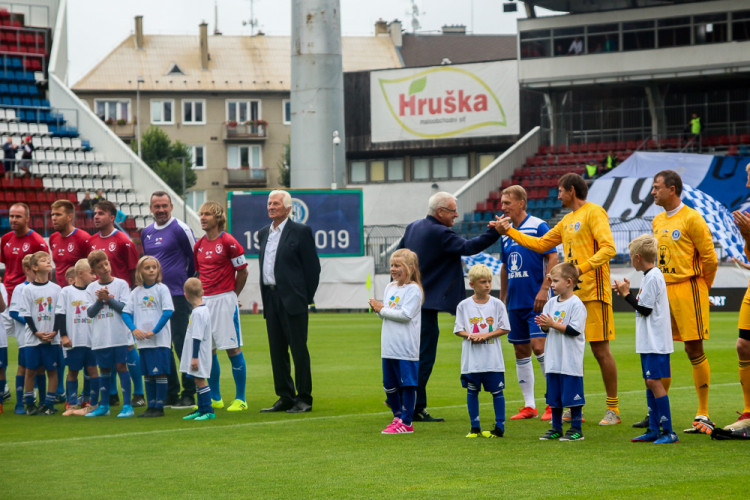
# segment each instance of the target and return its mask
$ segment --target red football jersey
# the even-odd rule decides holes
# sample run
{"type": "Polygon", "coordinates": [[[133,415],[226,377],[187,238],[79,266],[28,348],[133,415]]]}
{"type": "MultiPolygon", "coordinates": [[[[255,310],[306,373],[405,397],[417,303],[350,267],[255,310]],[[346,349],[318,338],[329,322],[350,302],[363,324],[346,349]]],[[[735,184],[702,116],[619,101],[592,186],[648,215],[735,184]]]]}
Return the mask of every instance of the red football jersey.
{"type": "Polygon", "coordinates": [[[236,271],[247,267],[244,255],[244,248],[238,243],[236,239],[226,232],[222,232],[215,240],[208,240],[205,235],[196,243],[194,252],[195,260],[195,267],[199,274],[204,290],[204,295],[216,295],[234,290],[236,279],[236,271]]]}
{"type": "Polygon", "coordinates": [[[78,228],[74,228],[73,232],[66,236],[62,236],[58,231],[52,234],[49,239],[49,243],[55,267],[55,274],[56,282],[59,286],[64,287],[68,285],[65,276],[67,270],[71,267],[75,265],[77,261],[87,257],[90,250],[87,242],[91,236],[85,231],[78,228]]]}
{"type": "Polygon", "coordinates": [[[4,263],[6,268],[4,282],[9,297],[12,297],[13,290],[18,284],[23,283],[26,279],[22,265],[22,260],[26,255],[41,251],[49,252],[48,246],[41,235],[33,230],[29,230],[27,234],[19,238],[14,232],[10,232],[3,235],[0,241],[1,248],[0,253],[0,262],[4,263]]]}
{"type": "Polygon", "coordinates": [[[89,251],[98,250],[102,250],[107,254],[110,264],[113,276],[125,280],[132,289],[133,285],[131,279],[131,272],[136,269],[139,257],[135,245],[125,233],[115,229],[108,237],[102,237],[101,233],[97,233],[88,239],[89,251]]]}

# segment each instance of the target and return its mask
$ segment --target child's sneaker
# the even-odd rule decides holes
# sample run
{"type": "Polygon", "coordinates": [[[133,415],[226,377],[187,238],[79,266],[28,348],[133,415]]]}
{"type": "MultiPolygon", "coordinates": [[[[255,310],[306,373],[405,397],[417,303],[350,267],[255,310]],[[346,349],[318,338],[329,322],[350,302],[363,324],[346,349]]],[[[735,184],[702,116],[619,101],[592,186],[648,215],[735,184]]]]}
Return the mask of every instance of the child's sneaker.
{"type": "Polygon", "coordinates": [[[650,428],[646,433],[631,439],[631,442],[653,442],[657,440],[660,436],[659,432],[650,428]]]}
{"type": "Polygon", "coordinates": [[[406,425],[400,422],[398,424],[389,428],[384,429],[381,434],[396,434],[409,433],[413,433],[413,425],[406,425]]]}
{"type": "Polygon", "coordinates": [[[109,416],[110,414],[110,410],[109,406],[104,405],[100,405],[85,415],[85,417],[94,417],[109,416]]]}
{"type": "Polygon", "coordinates": [[[32,404],[33,405],[26,406],[25,410],[25,414],[29,416],[34,416],[39,414],[39,408],[32,404]]]}
{"type": "Polygon", "coordinates": [[[676,433],[672,432],[673,433],[667,433],[663,434],[660,438],[655,440],[653,444],[667,444],[678,443],[679,439],[676,433]]]}
{"type": "Polygon", "coordinates": [[[187,415],[181,418],[184,420],[191,420],[195,419],[201,415],[201,412],[197,410],[194,410],[194,411],[187,415]]]}
{"type": "Polygon", "coordinates": [[[485,433],[483,433],[484,437],[489,438],[500,438],[504,436],[504,431],[497,427],[494,428],[494,429],[485,433]]]}
{"type": "Polygon", "coordinates": [[[524,407],[519,410],[519,412],[509,418],[512,420],[527,419],[536,418],[538,415],[538,410],[535,408],[528,407],[524,407]]]}
{"type": "Polygon", "coordinates": [[[194,419],[192,420],[196,421],[200,421],[211,420],[216,418],[215,414],[212,412],[208,412],[200,415],[194,419]]]}
{"type": "Polygon", "coordinates": [[[715,425],[707,416],[701,415],[697,415],[694,420],[691,427],[682,432],[689,433],[701,433],[709,435],[713,432],[715,425]]]}
{"type": "Polygon", "coordinates": [[[79,410],[80,408],[76,405],[69,405],[62,414],[62,416],[71,416],[76,414],[75,412],[79,410]]]}
{"type": "Polygon", "coordinates": [[[552,413],[551,409],[549,405],[547,405],[543,414],[541,418],[541,421],[551,421],[552,419],[552,413]]]}
{"type": "Polygon", "coordinates": [[[489,437],[484,435],[490,433],[487,431],[482,432],[480,428],[471,428],[470,432],[465,436],[468,438],[477,438],[481,436],[484,437],[489,437]]]}
{"type": "Polygon", "coordinates": [[[43,405],[38,408],[38,415],[43,415],[47,416],[54,415],[57,411],[55,408],[47,405],[43,405]]]}
{"type": "Polygon", "coordinates": [[[584,437],[581,431],[571,428],[563,435],[565,436],[560,437],[560,441],[577,441],[584,440],[584,437]]]}
{"type": "Polygon", "coordinates": [[[134,394],[131,401],[131,405],[133,408],[138,407],[142,407],[146,406],[146,401],[143,395],[139,394],[134,394]]]}
{"type": "Polygon", "coordinates": [[[385,429],[388,429],[397,425],[401,423],[401,419],[398,417],[394,417],[391,423],[387,425],[385,429]]]}
{"type": "Polygon", "coordinates": [[[132,405],[123,405],[123,407],[121,411],[117,416],[119,418],[126,418],[133,417],[134,415],[134,411],[132,405]]]}
{"type": "Polygon", "coordinates": [[[543,435],[538,439],[542,440],[555,440],[560,439],[562,436],[562,432],[553,428],[551,429],[550,429],[543,435]]]}
{"type": "Polygon", "coordinates": [[[14,413],[17,415],[24,415],[26,412],[24,406],[21,404],[16,404],[14,409],[14,413]]]}
{"type": "Polygon", "coordinates": [[[612,425],[616,425],[621,423],[621,419],[614,410],[607,409],[605,415],[599,423],[600,426],[612,425]]]}

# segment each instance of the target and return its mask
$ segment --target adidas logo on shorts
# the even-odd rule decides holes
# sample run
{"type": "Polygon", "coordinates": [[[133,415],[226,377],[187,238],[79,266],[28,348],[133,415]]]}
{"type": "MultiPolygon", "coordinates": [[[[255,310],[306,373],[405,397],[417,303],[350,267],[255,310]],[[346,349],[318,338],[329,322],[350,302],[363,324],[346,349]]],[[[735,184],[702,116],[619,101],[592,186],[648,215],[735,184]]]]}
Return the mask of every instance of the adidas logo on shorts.
{"type": "Polygon", "coordinates": [[[578,401],[582,399],[580,395],[578,394],[577,393],[573,399],[574,401],[578,401]]]}

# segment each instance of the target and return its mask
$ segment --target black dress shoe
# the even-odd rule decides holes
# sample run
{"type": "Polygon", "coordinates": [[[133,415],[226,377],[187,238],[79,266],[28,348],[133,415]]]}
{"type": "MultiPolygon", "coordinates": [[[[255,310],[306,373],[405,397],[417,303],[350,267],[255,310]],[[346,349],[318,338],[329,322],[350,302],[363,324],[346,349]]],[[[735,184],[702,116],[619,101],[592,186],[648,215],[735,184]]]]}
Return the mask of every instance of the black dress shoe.
{"type": "Polygon", "coordinates": [[[416,412],[413,417],[413,421],[424,422],[444,422],[444,418],[434,417],[429,414],[424,408],[422,411],[416,412]]]}
{"type": "Polygon", "coordinates": [[[312,406],[302,401],[297,401],[291,408],[286,410],[287,413],[300,413],[311,412],[312,406]]]}
{"type": "Polygon", "coordinates": [[[259,411],[262,412],[277,412],[286,411],[290,409],[294,406],[294,403],[290,401],[286,401],[279,398],[270,408],[264,408],[259,411]]]}
{"type": "Polygon", "coordinates": [[[633,428],[649,428],[649,417],[647,416],[641,421],[637,422],[633,424],[632,425],[633,428]]]}

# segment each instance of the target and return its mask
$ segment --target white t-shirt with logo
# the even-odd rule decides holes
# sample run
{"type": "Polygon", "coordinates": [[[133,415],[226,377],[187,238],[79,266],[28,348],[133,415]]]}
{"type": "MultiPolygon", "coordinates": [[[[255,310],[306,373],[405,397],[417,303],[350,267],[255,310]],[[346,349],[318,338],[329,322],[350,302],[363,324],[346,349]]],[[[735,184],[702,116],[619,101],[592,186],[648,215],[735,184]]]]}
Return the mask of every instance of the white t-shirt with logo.
{"type": "Polygon", "coordinates": [[[378,314],[383,320],[381,332],[381,358],[413,361],[419,361],[421,318],[422,292],[418,285],[412,283],[399,286],[397,282],[391,282],[385,287],[383,301],[384,306],[378,314]]]}
{"type": "MultiPolygon", "coordinates": [[[[157,283],[150,287],[138,286],[131,292],[123,310],[133,316],[134,323],[137,328],[145,332],[153,331],[164,311],[169,310],[174,311],[173,301],[167,286],[162,283],[157,283]]],[[[164,327],[151,338],[140,340],[136,339],[137,349],[162,347],[171,348],[171,334],[170,323],[168,320],[164,327]]]]}
{"type": "MultiPolygon", "coordinates": [[[[111,308],[108,303],[104,303],[101,309],[93,319],[91,328],[92,350],[121,346],[129,346],[134,344],[133,336],[123,321],[120,313],[111,308]]],[[[97,280],[87,286],[88,300],[87,308],[92,307],[97,300],[96,291],[106,287],[115,300],[123,303],[127,301],[130,293],[130,289],[126,281],[114,277],[112,282],[102,286],[97,280]]]]}
{"type": "MultiPolygon", "coordinates": [[[[459,303],[456,314],[454,333],[462,331],[481,334],[501,330],[510,330],[509,322],[505,305],[497,298],[490,296],[487,303],[481,304],[475,302],[472,296],[459,303]]],[[[464,338],[462,343],[461,368],[461,374],[492,372],[504,372],[505,368],[501,345],[500,337],[494,337],[479,343],[474,343],[464,338]]]]}
{"type": "Polygon", "coordinates": [[[581,333],[577,337],[567,335],[551,327],[547,335],[545,349],[545,363],[546,373],[553,373],[583,377],[583,361],[585,346],[585,327],[587,316],[587,312],[583,302],[574,294],[569,298],[561,302],[558,296],[552,297],[544,306],[543,313],[552,317],[554,321],[570,327],[581,333]]]}
{"type": "MultiPolygon", "coordinates": [[[[20,303],[20,308],[19,313],[21,317],[31,317],[38,332],[50,332],[54,331],[55,312],[57,301],[61,288],[49,280],[46,284],[30,283],[24,288],[20,303]]],[[[27,323],[26,327],[25,340],[25,346],[36,346],[43,342],[31,330],[27,323]]],[[[60,343],[59,333],[51,340],[51,344],[55,345],[60,343]]]]}
{"type": "Polygon", "coordinates": [[[665,281],[662,271],[657,267],[652,267],[643,277],[637,298],[638,304],[643,307],[652,308],[652,313],[645,317],[636,311],[636,353],[642,353],[669,354],[674,352],[671,324],[670,311],[665,281]]]}
{"type": "Polygon", "coordinates": [[[78,288],[72,284],[63,288],[57,302],[56,314],[64,314],[66,318],[66,331],[73,348],[80,347],[91,347],[91,327],[93,320],[88,317],[87,313],[89,298],[87,290],[78,288]]]}

